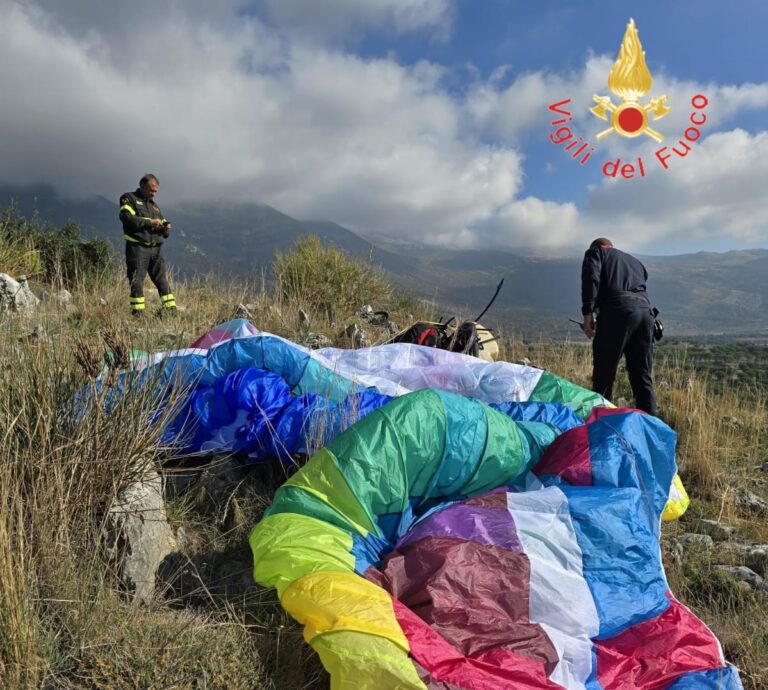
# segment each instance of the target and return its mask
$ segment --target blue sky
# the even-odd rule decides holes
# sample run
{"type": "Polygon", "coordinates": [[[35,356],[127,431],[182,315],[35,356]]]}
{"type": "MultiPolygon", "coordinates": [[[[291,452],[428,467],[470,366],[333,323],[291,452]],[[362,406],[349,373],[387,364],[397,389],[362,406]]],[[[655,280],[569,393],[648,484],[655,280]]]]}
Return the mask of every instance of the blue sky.
{"type": "MultiPolygon", "coordinates": [[[[764,28],[768,25],[768,3],[761,0],[743,0],[727,5],[715,1],[687,0],[623,3],[600,0],[543,0],[533,3],[510,0],[484,0],[457,3],[449,38],[429,41],[421,35],[400,36],[390,33],[367,35],[358,46],[361,54],[374,58],[395,54],[405,64],[427,59],[450,68],[449,88],[459,93],[467,87],[476,71],[488,77],[502,65],[508,66],[507,81],[522,73],[544,72],[562,74],[579,71],[590,55],[608,55],[615,58],[630,15],[636,22],[651,74],[670,73],[678,79],[707,84],[729,84],[758,83],[765,80],[768,49],[764,28]]],[[[602,174],[598,168],[552,172],[551,167],[562,167],[562,152],[546,140],[547,118],[542,114],[542,137],[529,139],[522,147],[528,161],[522,192],[561,202],[573,201],[583,206],[589,185],[601,182],[602,174]]],[[[731,119],[730,125],[755,134],[765,129],[766,110],[748,110],[731,119]]],[[[701,245],[708,249],[730,249],[736,246],[728,237],[701,245]]],[[[688,242],[672,242],[669,248],[656,248],[660,252],[687,248],[688,242]]],[[[754,245],[768,246],[768,227],[754,245]]]]}
{"type": "Polygon", "coordinates": [[[80,0],[0,0],[0,89],[15,96],[0,109],[0,182],[20,185],[46,182],[68,197],[117,196],[148,169],[161,176],[164,203],[259,201],[296,217],[333,220],[373,240],[550,252],[577,252],[596,235],[609,235],[622,247],[651,254],[768,246],[768,203],[763,192],[768,175],[768,81],[765,77],[767,3],[755,0],[650,2],[479,0],[207,0],[134,1],[129,6],[80,0]],[[629,141],[614,133],[597,145],[595,135],[606,125],[589,113],[593,94],[608,95],[607,80],[630,16],[635,19],[654,85],[649,96],[668,95],[671,113],[654,125],[672,147],[687,128],[691,95],[706,93],[708,120],[690,154],[664,171],[653,158],[660,145],[644,136],[629,141]],[[547,104],[571,97],[574,133],[597,146],[588,164],[579,166],[547,138],[552,129],[547,104]],[[643,179],[609,180],[600,173],[604,161],[641,156],[649,172],[643,179]]]}
{"type": "Polygon", "coordinates": [[[579,69],[588,53],[616,55],[627,20],[632,16],[638,25],[650,70],[665,68],[675,73],[678,78],[729,82],[760,81],[765,77],[765,59],[768,55],[765,38],[768,4],[761,0],[739,0],[728,4],[711,0],[652,0],[634,3],[599,0],[539,0],[535,3],[516,0],[476,0],[457,3],[449,40],[433,42],[418,34],[398,36],[391,33],[366,36],[360,48],[364,55],[381,56],[394,49],[402,61],[411,62],[426,58],[458,70],[470,62],[487,74],[502,64],[508,64],[515,72],[544,70],[559,71],[579,69]]]}

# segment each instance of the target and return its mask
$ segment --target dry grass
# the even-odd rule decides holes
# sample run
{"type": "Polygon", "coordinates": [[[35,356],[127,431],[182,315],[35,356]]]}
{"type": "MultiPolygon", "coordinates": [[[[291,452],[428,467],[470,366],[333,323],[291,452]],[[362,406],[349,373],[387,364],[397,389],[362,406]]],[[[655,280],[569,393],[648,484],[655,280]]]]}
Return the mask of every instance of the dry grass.
{"type": "MultiPolygon", "coordinates": [[[[193,535],[158,600],[146,608],[135,607],[122,593],[101,544],[106,512],[126,482],[166,460],[157,443],[157,424],[150,424],[147,414],[163,391],[142,386],[110,408],[109,386],[98,388],[92,380],[110,362],[124,364],[134,350],[150,352],[188,346],[198,335],[233,316],[238,303],[249,304],[251,321],[261,329],[293,339],[302,336],[296,316],[304,298],[289,291],[274,299],[260,279],[251,285],[223,284],[219,281],[171,282],[181,311],[172,318],[154,316],[161,302],[148,287],[146,318],[136,323],[129,317],[127,285],[121,280],[86,291],[75,290],[70,312],[43,304],[33,321],[0,313],[0,383],[5,394],[0,405],[0,688],[325,688],[325,675],[294,622],[282,611],[274,593],[255,586],[230,588],[225,566],[233,561],[248,562],[247,533],[285,477],[284,467],[266,464],[253,472],[249,481],[219,503],[203,505],[194,494],[181,494],[168,505],[171,523],[193,535]],[[72,397],[85,385],[96,402],[80,417],[70,414],[72,397]],[[43,337],[38,340],[22,338],[39,323],[43,337]]],[[[717,394],[682,360],[656,374],[662,416],[678,431],[680,472],[694,502],[681,523],[664,526],[665,535],[693,530],[699,517],[725,518],[753,539],[768,541],[764,522],[740,513],[732,499],[734,485],[759,490],[752,482],[755,465],[768,456],[766,400],[755,392],[735,390],[717,394]]],[[[729,657],[743,668],[746,688],[768,688],[768,624],[765,619],[765,599],[745,592],[712,569],[713,555],[690,552],[682,565],[667,564],[672,590],[719,634],[729,657]]],[[[540,366],[582,385],[589,385],[591,352],[583,343],[526,342],[509,336],[501,341],[503,359],[540,366]]],[[[435,318],[419,303],[397,294],[391,301],[372,305],[405,326],[408,312],[418,318],[435,318]]],[[[311,330],[337,338],[340,326],[353,317],[352,307],[335,307],[312,316],[311,330]]],[[[620,376],[616,396],[630,397],[625,378],[620,376]]]]}

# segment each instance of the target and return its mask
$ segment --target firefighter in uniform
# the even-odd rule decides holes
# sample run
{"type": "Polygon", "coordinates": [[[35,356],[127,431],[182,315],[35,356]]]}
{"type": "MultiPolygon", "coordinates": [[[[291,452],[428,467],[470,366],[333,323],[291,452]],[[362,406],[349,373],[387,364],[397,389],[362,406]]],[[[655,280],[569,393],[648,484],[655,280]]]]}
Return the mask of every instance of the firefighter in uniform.
{"type": "Polygon", "coordinates": [[[157,177],[151,174],[146,174],[140,179],[138,190],[123,194],[120,198],[119,216],[123,227],[123,236],[126,242],[125,250],[127,274],[130,285],[130,304],[133,317],[143,315],[145,308],[143,285],[147,273],[159,292],[163,310],[176,311],[176,303],[167,279],[165,261],[161,253],[163,241],[170,235],[171,225],[164,217],[154,198],[160,187],[157,177]]]}
{"type": "Polygon", "coordinates": [[[583,321],[581,327],[588,337],[593,338],[593,390],[606,398],[611,399],[615,376],[620,359],[625,356],[627,373],[634,397],[636,407],[653,415],[657,415],[657,405],[653,389],[652,372],[654,317],[646,289],[647,271],[638,259],[613,247],[612,243],[606,237],[594,240],[585,254],[582,265],[581,288],[583,321]]]}

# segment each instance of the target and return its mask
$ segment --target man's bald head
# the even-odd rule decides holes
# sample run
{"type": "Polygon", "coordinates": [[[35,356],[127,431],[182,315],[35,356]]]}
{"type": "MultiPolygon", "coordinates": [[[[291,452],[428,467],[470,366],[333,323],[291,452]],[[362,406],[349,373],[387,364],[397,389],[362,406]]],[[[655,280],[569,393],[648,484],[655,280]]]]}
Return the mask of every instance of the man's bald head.
{"type": "Polygon", "coordinates": [[[614,247],[612,243],[608,238],[601,237],[594,240],[590,245],[589,250],[602,247],[610,248],[614,247]]]}

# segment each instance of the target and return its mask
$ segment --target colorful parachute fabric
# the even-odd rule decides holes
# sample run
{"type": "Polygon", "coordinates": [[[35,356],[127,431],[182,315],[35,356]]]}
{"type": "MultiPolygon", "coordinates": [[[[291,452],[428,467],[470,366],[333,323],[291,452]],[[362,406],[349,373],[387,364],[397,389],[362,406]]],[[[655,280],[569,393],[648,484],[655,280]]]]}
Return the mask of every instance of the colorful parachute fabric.
{"type": "Polygon", "coordinates": [[[681,484],[670,489],[674,472],[674,434],[661,421],[637,412],[615,411],[599,396],[540,369],[502,362],[488,363],[465,355],[413,345],[395,344],[354,351],[330,348],[314,352],[238,320],[219,326],[187,349],[140,357],[108,392],[108,402],[152,380],[184,392],[187,399],[163,436],[186,452],[237,451],[255,459],[321,450],[278,491],[273,506],[252,534],[256,580],[277,587],[284,607],[305,624],[306,636],[332,675],[333,687],[388,688],[640,688],[739,687],[737,673],[724,664],[716,639],[667,590],[658,553],[659,515],[678,517],[688,501],[681,484]]]}
{"type": "MultiPolygon", "coordinates": [[[[466,355],[409,344],[394,344],[357,350],[329,348],[314,352],[276,336],[261,333],[245,320],[239,319],[217,327],[195,343],[212,345],[210,349],[193,349],[154,356],[155,366],[166,366],[166,377],[174,376],[192,387],[184,408],[167,430],[163,440],[182,446],[184,453],[237,451],[255,460],[270,456],[288,460],[296,453],[306,453],[322,446],[366,414],[394,397],[416,389],[431,388],[460,393],[487,402],[518,421],[535,420],[553,423],[560,431],[581,423],[595,405],[609,404],[600,396],[541,369],[502,362],[488,363],[466,355]]],[[[685,510],[689,500],[678,477],[663,519],[677,519],[685,510]]]]}
{"type": "Polygon", "coordinates": [[[368,414],[322,449],[276,493],[274,502],[251,536],[256,581],[277,588],[283,607],[305,626],[305,636],[331,674],[332,688],[382,689],[387,688],[540,688],[674,690],[742,687],[736,669],[726,664],[714,634],[670,594],[661,563],[659,544],[660,519],[674,475],[675,433],[658,419],[635,411],[596,408],[584,424],[517,421],[473,399],[434,390],[423,390],[397,398],[368,414]]]}
{"type": "MultiPolygon", "coordinates": [[[[411,344],[393,344],[353,351],[333,348],[312,351],[279,337],[264,333],[242,318],[217,326],[187,349],[136,357],[132,370],[123,373],[106,394],[106,409],[148,384],[156,385],[164,395],[173,388],[183,393],[183,407],[165,427],[162,440],[182,453],[239,452],[255,460],[274,456],[289,462],[296,453],[308,453],[322,446],[366,414],[391,399],[417,389],[432,388],[458,393],[489,403],[514,419],[548,421],[561,431],[583,421],[595,405],[609,405],[602,397],[541,369],[502,362],[488,363],[466,355],[411,344]]],[[[676,519],[685,511],[689,499],[677,477],[663,519],[676,519]]],[[[93,400],[94,388],[88,387],[77,398],[73,406],[81,411],[93,400]]]]}
{"type": "MultiPolygon", "coordinates": [[[[354,351],[332,348],[312,351],[277,336],[260,332],[245,320],[239,319],[218,326],[195,342],[195,347],[136,358],[133,371],[124,372],[109,394],[113,401],[136,386],[136,378],[170,384],[186,393],[185,404],[164,434],[164,442],[178,444],[183,452],[239,451],[258,459],[279,449],[281,458],[328,439],[387,398],[429,387],[454,392],[500,406],[527,401],[565,404],[560,417],[586,418],[593,406],[607,404],[602,397],[541,369],[502,362],[488,363],[466,355],[409,344],[391,344],[354,351]],[[330,414],[329,429],[320,429],[330,414]],[[284,435],[288,433],[300,434],[300,438],[284,435]]],[[[542,414],[531,404],[528,415],[542,414]]]]}

